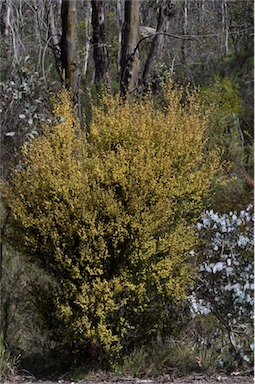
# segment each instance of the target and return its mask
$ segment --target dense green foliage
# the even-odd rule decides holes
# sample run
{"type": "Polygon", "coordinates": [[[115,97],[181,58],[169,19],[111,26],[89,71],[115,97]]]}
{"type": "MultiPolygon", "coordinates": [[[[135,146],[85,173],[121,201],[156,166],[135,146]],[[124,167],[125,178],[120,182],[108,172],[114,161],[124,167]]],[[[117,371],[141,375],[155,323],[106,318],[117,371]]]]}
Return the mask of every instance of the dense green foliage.
{"type": "Polygon", "coordinates": [[[238,86],[229,78],[221,78],[217,75],[210,85],[201,87],[200,92],[200,99],[202,104],[206,107],[210,107],[213,109],[209,119],[208,142],[208,149],[212,148],[216,145],[222,149],[222,160],[227,170],[228,178],[228,183],[220,187],[211,202],[214,209],[223,213],[229,210],[243,207],[251,202],[251,192],[253,181],[250,175],[253,162],[253,145],[247,141],[246,133],[241,128],[242,123],[240,119],[241,112],[244,108],[244,104],[241,98],[238,86]]]}
{"type": "Polygon", "coordinates": [[[174,326],[171,321],[175,315],[173,304],[184,298],[194,277],[195,265],[190,252],[195,242],[194,224],[200,214],[204,197],[209,194],[219,168],[220,160],[216,151],[205,153],[207,116],[201,114],[196,94],[186,95],[188,102],[182,102],[184,91],[174,90],[169,86],[165,96],[168,104],[163,111],[154,109],[150,95],[141,102],[124,103],[108,94],[102,98],[101,106],[93,107],[92,120],[88,137],[80,130],[67,91],[62,91],[54,112],[56,125],[44,127],[42,136],[23,147],[23,163],[14,171],[11,182],[5,185],[4,192],[5,204],[11,209],[14,230],[20,235],[13,243],[53,277],[53,285],[50,292],[40,287],[36,292],[40,311],[52,332],[52,337],[63,347],[71,346],[74,353],[84,350],[93,357],[97,357],[103,351],[110,355],[118,351],[123,345],[151,337],[165,328],[171,332],[174,326]]]}

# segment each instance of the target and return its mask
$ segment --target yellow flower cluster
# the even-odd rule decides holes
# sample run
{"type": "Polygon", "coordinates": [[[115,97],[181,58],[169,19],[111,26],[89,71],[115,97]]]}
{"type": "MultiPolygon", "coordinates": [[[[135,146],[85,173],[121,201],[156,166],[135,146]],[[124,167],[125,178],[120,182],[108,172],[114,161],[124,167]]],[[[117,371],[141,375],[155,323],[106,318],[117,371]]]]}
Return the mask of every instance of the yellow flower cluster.
{"type": "Polygon", "coordinates": [[[122,102],[120,98],[107,94],[103,96],[100,105],[92,107],[92,119],[89,138],[80,129],[69,94],[64,89],[54,110],[55,124],[49,127],[45,126],[43,135],[23,148],[23,166],[14,172],[12,180],[4,188],[5,204],[10,207],[14,221],[14,226],[20,230],[16,245],[22,244],[23,250],[53,276],[60,288],[51,299],[51,319],[54,318],[54,336],[64,345],[76,345],[77,349],[89,352],[90,345],[110,354],[119,351],[122,345],[139,336],[149,337],[162,329],[167,302],[172,303],[183,298],[194,276],[194,262],[189,253],[196,241],[192,227],[202,208],[204,199],[210,192],[220,166],[218,152],[206,153],[205,146],[207,116],[201,114],[196,95],[173,89],[170,84],[165,93],[165,107],[155,108],[152,97],[148,96],[141,101],[122,102]]]}

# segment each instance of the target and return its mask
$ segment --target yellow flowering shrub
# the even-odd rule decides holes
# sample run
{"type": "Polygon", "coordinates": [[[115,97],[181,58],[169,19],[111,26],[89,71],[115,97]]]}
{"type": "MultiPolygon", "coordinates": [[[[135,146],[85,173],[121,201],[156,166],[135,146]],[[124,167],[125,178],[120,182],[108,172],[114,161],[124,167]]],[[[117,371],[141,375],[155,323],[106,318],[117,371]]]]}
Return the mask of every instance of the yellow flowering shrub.
{"type": "Polygon", "coordinates": [[[166,106],[156,109],[150,96],[140,101],[122,102],[119,98],[107,94],[103,96],[99,106],[92,106],[92,119],[88,134],[80,130],[67,90],[62,91],[54,109],[55,123],[44,127],[43,135],[23,148],[23,162],[3,188],[4,202],[11,211],[15,233],[15,245],[39,265],[54,278],[55,284],[51,291],[41,288],[36,292],[39,308],[55,339],[58,343],[77,353],[86,353],[95,358],[102,355],[113,356],[124,346],[141,338],[146,339],[165,329],[173,329],[174,310],[170,315],[166,309],[173,308],[186,294],[194,277],[195,263],[190,252],[195,243],[194,225],[202,209],[204,198],[210,193],[220,167],[218,151],[206,152],[207,115],[200,113],[200,107],[195,94],[184,96],[185,91],[172,89],[171,84],[166,91],[166,106]]]}

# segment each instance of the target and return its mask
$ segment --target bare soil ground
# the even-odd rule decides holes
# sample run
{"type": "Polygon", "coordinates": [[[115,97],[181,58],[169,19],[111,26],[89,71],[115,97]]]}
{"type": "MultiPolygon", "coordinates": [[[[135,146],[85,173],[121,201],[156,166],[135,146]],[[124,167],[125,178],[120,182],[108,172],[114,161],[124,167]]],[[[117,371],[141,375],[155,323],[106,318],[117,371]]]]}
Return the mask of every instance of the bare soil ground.
{"type": "Polygon", "coordinates": [[[155,378],[147,378],[141,379],[129,377],[116,377],[109,380],[105,380],[101,378],[94,380],[86,380],[74,381],[61,379],[61,378],[56,381],[41,380],[37,380],[34,378],[30,378],[23,376],[15,376],[10,379],[4,380],[3,384],[217,384],[221,383],[228,384],[249,384],[254,383],[254,377],[251,375],[232,375],[228,376],[221,373],[217,373],[211,376],[200,374],[195,373],[182,377],[173,377],[173,375],[165,375],[161,377],[155,378]]]}

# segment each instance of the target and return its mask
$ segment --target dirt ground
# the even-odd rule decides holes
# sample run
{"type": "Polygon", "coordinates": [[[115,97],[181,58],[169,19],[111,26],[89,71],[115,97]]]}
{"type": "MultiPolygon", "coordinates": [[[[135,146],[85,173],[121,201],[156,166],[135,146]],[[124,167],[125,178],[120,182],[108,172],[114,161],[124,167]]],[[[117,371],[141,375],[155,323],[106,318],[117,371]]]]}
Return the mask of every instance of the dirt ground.
{"type": "Polygon", "coordinates": [[[226,384],[249,384],[254,383],[254,377],[251,375],[242,376],[244,375],[234,375],[228,376],[224,374],[218,373],[211,376],[206,375],[202,374],[198,374],[194,373],[184,377],[174,377],[171,375],[165,375],[161,377],[148,379],[148,378],[141,379],[129,377],[119,377],[113,378],[109,380],[104,380],[99,378],[96,380],[89,380],[73,381],[61,379],[61,378],[56,381],[41,380],[37,380],[34,378],[30,378],[23,376],[16,376],[10,379],[4,381],[3,384],[217,384],[221,383],[226,384]]]}

